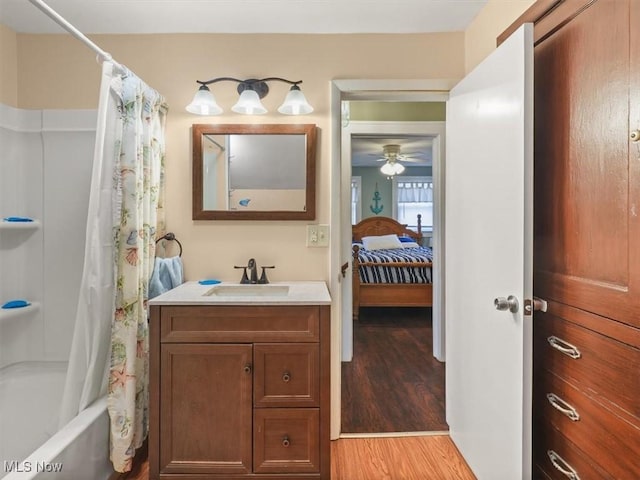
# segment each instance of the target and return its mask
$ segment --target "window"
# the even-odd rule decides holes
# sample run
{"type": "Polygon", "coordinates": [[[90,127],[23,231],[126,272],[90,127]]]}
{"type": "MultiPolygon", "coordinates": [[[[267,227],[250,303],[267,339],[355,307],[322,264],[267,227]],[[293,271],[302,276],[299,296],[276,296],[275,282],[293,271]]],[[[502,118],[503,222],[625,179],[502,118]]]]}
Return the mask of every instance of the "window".
{"type": "Polygon", "coordinates": [[[417,177],[402,176],[393,178],[393,198],[396,200],[394,206],[396,210],[395,217],[399,223],[406,224],[412,229],[417,229],[417,215],[421,213],[422,229],[428,232],[433,230],[433,183],[431,177],[417,177]]]}
{"type": "Polygon", "coordinates": [[[362,180],[361,176],[353,176],[351,182],[351,221],[354,226],[357,223],[361,220],[362,212],[361,204],[362,188],[362,180]]]}

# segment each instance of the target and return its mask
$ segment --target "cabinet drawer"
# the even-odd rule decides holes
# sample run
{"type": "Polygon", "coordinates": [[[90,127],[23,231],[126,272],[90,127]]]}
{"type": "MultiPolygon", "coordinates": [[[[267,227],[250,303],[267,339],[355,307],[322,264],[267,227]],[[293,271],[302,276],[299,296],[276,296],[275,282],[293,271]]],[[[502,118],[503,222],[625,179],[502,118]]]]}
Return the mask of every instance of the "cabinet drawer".
{"type": "Polygon", "coordinates": [[[595,465],[574,445],[570,442],[557,430],[547,422],[538,418],[534,423],[534,469],[545,473],[536,478],[548,478],[552,480],[566,480],[570,479],[589,480],[618,480],[595,465]],[[572,476],[568,472],[573,472],[578,476],[572,476]],[[552,461],[550,455],[554,457],[555,465],[552,461]],[[567,474],[563,473],[560,469],[567,472],[567,474]]]}
{"type": "Polygon", "coordinates": [[[216,342],[319,342],[319,306],[203,306],[183,307],[162,306],[161,311],[161,342],[201,343],[216,342]]]}
{"type": "Polygon", "coordinates": [[[319,407],[319,344],[255,344],[254,349],[254,406],[259,407],[283,406],[292,407],[319,407]]]}
{"type": "Polygon", "coordinates": [[[319,409],[311,408],[307,409],[297,408],[276,408],[272,409],[254,409],[254,473],[314,473],[320,471],[319,427],[319,409]]]}
{"type": "MultiPolygon", "coordinates": [[[[622,414],[640,418],[640,396],[637,392],[640,375],[640,350],[550,314],[541,314],[536,316],[534,331],[534,352],[536,368],[543,368],[569,381],[577,387],[609,408],[617,410],[622,414]],[[567,354],[575,347],[574,358],[567,354]]],[[[611,321],[603,318],[603,322],[611,321]]]]}
{"type": "Polygon", "coordinates": [[[597,464],[618,479],[631,478],[640,478],[640,465],[637,460],[640,456],[640,428],[626,421],[592,400],[577,388],[548,372],[544,371],[537,374],[534,389],[534,408],[536,415],[543,417],[597,464]]]}

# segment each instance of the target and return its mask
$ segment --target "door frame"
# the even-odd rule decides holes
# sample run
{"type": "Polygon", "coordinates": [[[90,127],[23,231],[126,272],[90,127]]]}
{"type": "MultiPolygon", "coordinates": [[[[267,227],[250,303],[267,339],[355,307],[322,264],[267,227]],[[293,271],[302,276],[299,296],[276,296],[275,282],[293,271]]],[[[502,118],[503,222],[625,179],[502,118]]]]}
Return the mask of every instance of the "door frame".
{"type": "MultiPolygon", "coordinates": [[[[341,138],[341,163],[346,165],[341,166],[342,182],[350,183],[350,179],[343,177],[349,173],[345,171],[351,169],[351,143],[354,136],[370,134],[393,136],[399,136],[403,135],[433,137],[433,145],[432,178],[434,185],[434,225],[433,242],[434,250],[439,252],[443,242],[443,235],[437,234],[443,232],[444,210],[444,181],[445,121],[354,121],[343,127],[341,138]]],[[[433,267],[433,356],[441,362],[445,361],[445,335],[442,297],[444,277],[442,268],[444,264],[440,259],[433,267]]],[[[347,321],[352,313],[351,303],[345,299],[342,310],[342,362],[351,361],[353,356],[353,321],[347,321]]],[[[343,232],[341,245],[350,244],[350,232],[343,232]]],[[[342,281],[352,284],[352,276],[348,275],[342,281]]],[[[346,291],[352,291],[352,287],[347,286],[342,293],[346,291]]]]}
{"type": "MultiPolygon", "coordinates": [[[[377,80],[357,79],[355,80],[332,80],[330,88],[330,131],[331,143],[330,210],[331,218],[329,264],[330,278],[330,289],[332,297],[331,314],[331,428],[330,439],[338,439],[341,432],[341,379],[343,311],[343,287],[341,267],[345,260],[349,261],[351,255],[341,248],[344,233],[341,227],[341,209],[344,196],[343,189],[347,170],[341,159],[342,141],[342,100],[412,101],[447,101],[449,91],[460,79],[391,80],[377,80]]],[[[434,232],[434,247],[444,252],[445,239],[444,224],[438,233],[434,232]]],[[[444,186],[444,161],[436,173],[434,159],[434,178],[437,173],[440,177],[435,180],[439,185],[444,186]]],[[[436,200],[443,209],[444,189],[436,200]]],[[[444,312],[444,291],[440,290],[441,301],[440,308],[444,312]]],[[[443,144],[440,157],[444,158],[444,146],[443,144]]],[[[443,264],[441,272],[444,280],[445,269],[443,264]]],[[[444,360],[444,347],[441,351],[444,360]]],[[[440,339],[444,342],[444,333],[440,339]]],[[[351,301],[350,294],[346,300],[351,301]]]]}

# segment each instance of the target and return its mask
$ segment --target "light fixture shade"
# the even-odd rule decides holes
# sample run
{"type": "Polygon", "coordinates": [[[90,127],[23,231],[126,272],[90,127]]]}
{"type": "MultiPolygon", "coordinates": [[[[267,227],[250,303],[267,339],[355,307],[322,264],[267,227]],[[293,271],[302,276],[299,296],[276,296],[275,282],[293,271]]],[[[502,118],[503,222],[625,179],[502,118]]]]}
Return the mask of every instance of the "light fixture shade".
{"type": "Polygon", "coordinates": [[[185,108],[189,113],[201,115],[216,115],[220,114],[224,111],[217,103],[214,96],[206,85],[201,85],[201,86],[194,96],[192,102],[185,108]]]}
{"type": "Polygon", "coordinates": [[[241,94],[237,102],[231,109],[233,111],[237,113],[252,115],[259,114],[263,114],[267,112],[267,109],[262,104],[256,91],[250,89],[246,89],[241,94]]]}
{"type": "Polygon", "coordinates": [[[303,93],[297,85],[293,85],[287,95],[282,105],[278,108],[278,112],[282,114],[293,115],[304,115],[313,112],[313,108],[307,101],[303,93]]]}
{"type": "Polygon", "coordinates": [[[392,162],[387,162],[379,169],[382,173],[388,176],[392,176],[403,173],[406,168],[401,164],[396,162],[390,163],[392,162]]]}

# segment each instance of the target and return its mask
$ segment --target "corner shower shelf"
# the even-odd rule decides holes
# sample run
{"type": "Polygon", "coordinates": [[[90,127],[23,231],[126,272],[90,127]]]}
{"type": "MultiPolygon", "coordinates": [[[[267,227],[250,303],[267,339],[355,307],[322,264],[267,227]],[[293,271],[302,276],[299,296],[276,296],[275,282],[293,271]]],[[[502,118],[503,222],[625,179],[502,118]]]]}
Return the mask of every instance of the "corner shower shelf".
{"type": "Polygon", "coordinates": [[[31,222],[14,222],[0,221],[0,230],[32,230],[40,228],[41,224],[39,220],[34,220],[31,222]]]}
{"type": "Polygon", "coordinates": [[[31,304],[25,307],[20,308],[6,309],[0,309],[0,323],[6,320],[10,320],[35,313],[40,310],[40,306],[39,302],[31,302],[31,304]]]}

